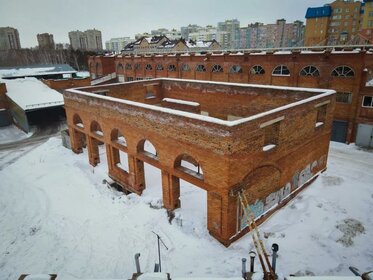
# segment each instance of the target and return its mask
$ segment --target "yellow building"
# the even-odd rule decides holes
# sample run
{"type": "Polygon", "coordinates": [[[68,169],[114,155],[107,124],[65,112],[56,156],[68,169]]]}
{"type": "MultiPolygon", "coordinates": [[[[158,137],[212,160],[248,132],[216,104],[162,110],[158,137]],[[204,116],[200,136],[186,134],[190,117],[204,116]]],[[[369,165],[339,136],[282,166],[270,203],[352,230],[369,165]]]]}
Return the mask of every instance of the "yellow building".
{"type": "Polygon", "coordinates": [[[373,12],[372,0],[366,0],[363,2],[351,0],[337,0],[322,7],[308,8],[306,15],[305,46],[320,45],[338,45],[362,43],[361,34],[364,24],[365,24],[369,30],[373,28],[373,12]],[[372,17],[369,17],[369,13],[372,17]]]}

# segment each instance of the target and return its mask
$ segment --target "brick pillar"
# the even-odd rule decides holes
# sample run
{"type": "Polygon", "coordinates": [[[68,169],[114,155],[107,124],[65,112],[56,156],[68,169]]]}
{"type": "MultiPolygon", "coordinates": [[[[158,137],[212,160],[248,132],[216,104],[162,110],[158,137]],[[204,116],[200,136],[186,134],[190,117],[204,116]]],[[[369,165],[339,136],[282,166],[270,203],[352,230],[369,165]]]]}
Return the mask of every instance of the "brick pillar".
{"type": "Polygon", "coordinates": [[[82,149],[84,145],[82,137],[83,136],[79,134],[81,133],[77,131],[72,127],[69,127],[69,131],[71,146],[73,152],[78,154],[81,153],[82,153],[82,149]]]}
{"type": "Polygon", "coordinates": [[[230,245],[230,238],[236,234],[237,220],[237,199],[228,195],[228,193],[224,194],[220,194],[212,192],[208,192],[208,229],[211,235],[213,236],[225,245],[230,245]]]}
{"type": "Polygon", "coordinates": [[[88,137],[87,142],[89,158],[89,163],[93,166],[95,166],[100,162],[98,145],[97,140],[89,136],[88,137]]]}
{"type": "Polygon", "coordinates": [[[180,208],[181,205],[179,197],[180,197],[180,182],[179,178],[176,177],[171,175],[167,172],[162,170],[162,185],[163,201],[163,205],[166,209],[173,210],[173,209],[180,208]]]}
{"type": "Polygon", "coordinates": [[[139,194],[141,194],[143,190],[144,190],[146,185],[145,184],[144,164],[142,161],[133,156],[129,154],[128,153],[129,173],[131,177],[130,181],[131,183],[131,187],[139,194]]]}

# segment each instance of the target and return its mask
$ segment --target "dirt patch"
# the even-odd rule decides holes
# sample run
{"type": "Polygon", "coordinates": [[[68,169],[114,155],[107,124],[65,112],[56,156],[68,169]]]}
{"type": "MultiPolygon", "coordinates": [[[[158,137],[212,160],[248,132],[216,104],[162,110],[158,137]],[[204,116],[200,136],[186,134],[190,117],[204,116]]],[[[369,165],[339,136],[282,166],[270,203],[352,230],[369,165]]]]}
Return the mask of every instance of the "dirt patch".
{"type": "Polygon", "coordinates": [[[363,234],[365,233],[365,229],[362,223],[359,221],[355,219],[351,218],[343,220],[340,224],[336,224],[336,228],[342,232],[343,236],[336,241],[340,243],[344,246],[347,247],[353,246],[351,245],[355,244],[353,242],[353,238],[354,238],[358,235],[363,234]]]}

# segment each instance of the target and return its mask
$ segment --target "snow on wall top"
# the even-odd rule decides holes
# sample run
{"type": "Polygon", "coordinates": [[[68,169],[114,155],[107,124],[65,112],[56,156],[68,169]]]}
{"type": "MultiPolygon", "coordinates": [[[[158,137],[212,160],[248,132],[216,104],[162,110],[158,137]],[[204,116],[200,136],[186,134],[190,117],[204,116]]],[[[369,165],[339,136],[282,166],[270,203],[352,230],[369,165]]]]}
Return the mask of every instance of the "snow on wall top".
{"type": "Polygon", "coordinates": [[[68,74],[77,73],[77,71],[70,66],[66,64],[61,64],[57,65],[50,65],[28,66],[22,67],[4,68],[0,68],[0,77],[15,77],[36,76],[48,75],[61,74],[68,74]]]}
{"type": "MultiPolygon", "coordinates": [[[[282,106],[278,107],[274,109],[236,120],[231,121],[223,120],[216,118],[178,110],[151,105],[133,101],[116,98],[108,96],[103,96],[88,92],[84,92],[83,90],[89,88],[95,88],[94,86],[69,89],[65,91],[67,92],[94,98],[103,99],[115,102],[146,109],[189,118],[220,125],[228,127],[232,127],[238,125],[251,121],[297,106],[334,94],[335,94],[335,90],[324,89],[302,88],[278,86],[274,86],[251,84],[229,83],[225,82],[199,81],[183,79],[169,78],[159,78],[157,79],[147,80],[147,82],[152,81],[177,81],[183,83],[209,84],[233,86],[237,86],[251,88],[260,88],[284,90],[297,92],[302,91],[306,92],[319,93],[319,94],[282,106]]],[[[134,81],[130,82],[126,82],[126,84],[133,83],[144,83],[144,81],[134,81]]],[[[125,83],[115,83],[106,85],[108,86],[124,84],[125,83]]]]}
{"type": "Polygon", "coordinates": [[[163,98],[162,101],[173,103],[183,104],[186,105],[195,106],[199,106],[200,104],[196,102],[187,101],[179,99],[167,98],[163,98]]]}
{"type": "Polygon", "coordinates": [[[6,83],[7,91],[6,95],[25,111],[30,110],[41,108],[51,107],[56,106],[60,106],[64,104],[63,96],[55,90],[51,89],[46,85],[42,82],[34,78],[21,78],[23,79],[5,80],[0,80],[0,82],[6,83]]]}

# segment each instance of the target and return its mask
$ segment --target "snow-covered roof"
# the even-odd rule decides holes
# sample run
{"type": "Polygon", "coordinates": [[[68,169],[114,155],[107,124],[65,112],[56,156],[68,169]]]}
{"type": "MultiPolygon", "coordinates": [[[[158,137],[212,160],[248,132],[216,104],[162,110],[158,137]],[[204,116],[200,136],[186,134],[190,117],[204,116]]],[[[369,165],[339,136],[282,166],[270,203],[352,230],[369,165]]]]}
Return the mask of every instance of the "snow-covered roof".
{"type": "Polygon", "coordinates": [[[25,111],[43,108],[49,107],[60,106],[64,104],[63,96],[58,92],[50,88],[42,82],[34,78],[21,78],[23,79],[5,80],[0,80],[0,82],[6,83],[7,91],[7,96],[25,111]]]}
{"type": "Polygon", "coordinates": [[[0,68],[0,78],[2,77],[4,78],[29,77],[59,74],[70,74],[77,73],[77,71],[69,65],[65,64],[58,64],[54,65],[50,64],[48,65],[35,65],[15,67],[10,67],[0,68]]]}

